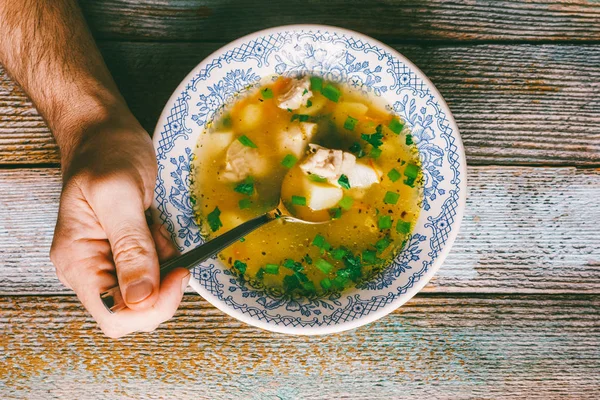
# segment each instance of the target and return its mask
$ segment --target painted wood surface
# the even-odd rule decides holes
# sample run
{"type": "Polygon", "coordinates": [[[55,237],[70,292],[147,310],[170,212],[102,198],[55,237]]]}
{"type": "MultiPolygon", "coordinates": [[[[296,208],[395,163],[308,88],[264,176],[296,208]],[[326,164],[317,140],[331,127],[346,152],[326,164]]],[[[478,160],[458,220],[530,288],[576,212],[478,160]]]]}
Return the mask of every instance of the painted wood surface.
{"type": "MultiPolygon", "coordinates": [[[[470,167],[468,175],[469,191],[465,218],[458,238],[441,270],[425,290],[429,292],[508,293],[600,293],[600,237],[597,224],[600,219],[600,169],[507,167],[470,167]]],[[[57,280],[48,258],[60,191],[60,177],[57,169],[14,169],[0,171],[0,247],[0,290],[0,294],[46,294],[67,292],[57,280]]]]}
{"type": "Polygon", "coordinates": [[[532,1],[506,0],[451,1],[443,0],[376,0],[372,1],[352,0],[292,0],[280,1],[258,0],[81,0],[81,5],[95,35],[102,38],[136,40],[207,41],[232,40],[260,29],[287,24],[312,23],[335,25],[363,32],[383,40],[435,40],[439,41],[458,40],[478,41],[483,40],[524,41],[596,41],[600,39],[600,10],[595,0],[536,0],[532,1]]]}
{"type": "Polygon", "coordinates": [[[108,65],[135,115],[150,132],[173,89],[198,62],[228,41],[259,29],[284,24],[309,22],[336,25],[360,31],[392,45],[418,65],[433,80],[454,113],[465,144],[469,166],[469,198],[461,232],[445,264],[424,291],[390,316],[354,331],[323,337],[291,337],[260,331],[225,315],[194,294],[187,294],[176,317],[151,334],[138,334],[115,342],[104,337],[75,297],[57,281],[48,254],[60,193],[57,148],[43,121],[27,98],[0,67],[0,399],[176,398],[181,399],[328,399],[453,398],[596,399],[600,390],[600,101],[600,3],[595,0],[484,0],[480,1],[410,0],[247,1],[237,0],[79,0],[108,65]]]}
{"type": "MultiPolygon", "coordinates": [[[[600,52],[600,45],[537,45],[420,46],[402,45],[395,47],[418,65],[428,75],[444,96],[455,116],[465,144],[469,164],[550,165],[600,166],[600,52]]],[[[105,58],[132,110],[149,132],[153,132],[158,117],[171,93],[192,68],[222,44],[184,43],[125,43],[105,42],[100,44],[105,58]]],[[[57,148],[43,121],[21,90],[0,69],[0,163],[11,164],[58,163],[59,159],[57,148]]]]}
{"type": "Polygon", "coordinates": [[[191,399],[324,399],[474,398],[481,399],[515,398],[522,399],[596,399],[600,389],[600,296],[455,296],[419,295],[397,311],[372,324],[345,333],[319,337],[285,336],[255,329],[225,315],[197,296],[187,295],[174,319],[150,334],[139,334],[117,341],[105,338],[74,297],[0,297],[0,391],[3,399],[102,399],[106,398],[191,399]]]}

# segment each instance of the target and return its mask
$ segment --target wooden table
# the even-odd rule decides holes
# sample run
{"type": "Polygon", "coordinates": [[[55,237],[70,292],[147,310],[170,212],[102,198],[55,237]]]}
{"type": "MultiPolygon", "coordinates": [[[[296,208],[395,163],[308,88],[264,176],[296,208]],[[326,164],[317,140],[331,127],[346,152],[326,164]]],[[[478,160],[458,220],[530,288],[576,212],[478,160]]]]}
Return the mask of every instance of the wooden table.
{"type": "Polygon", "coordinates": [[[105,338],[74,296],[58,282],[48,256],[60,190],[59,155],[47,127],[23,92],[0,70],[0,399],[82,399],[86,398],[267,399],[383,399],[419,396],[423,398],[600,398],[600,36],[600,2],[592,0],[476,1],[412,0],[283,0],[85,0],[80,3],[108,64],[136,116],[150,132],[172,90],[194,65],[226,42],[264,27],[306,22],[336,25],[364,32],[393,46],[413,61],[434,81],[455,115],[465,144],[468,161],[469,198],[461,232],[444,266],[422,292],[401,309],[379,321],[350,332],[322,337],[290,337],[257,330],[225,315],[194,294],[187,294],[175,318],[151,334],[140,334],[116,341],[105,338]]]}

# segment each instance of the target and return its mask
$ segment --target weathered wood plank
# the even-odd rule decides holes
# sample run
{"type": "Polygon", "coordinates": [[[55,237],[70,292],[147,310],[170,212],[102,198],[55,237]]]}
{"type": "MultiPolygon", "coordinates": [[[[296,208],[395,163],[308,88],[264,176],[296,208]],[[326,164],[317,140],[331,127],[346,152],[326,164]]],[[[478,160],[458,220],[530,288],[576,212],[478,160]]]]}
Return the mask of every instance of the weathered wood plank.
{"type": "Polygon", "coordinates": [[[552,0],[522,1],[518,0],[452,1],[437,0],[417,1],[388,1],[332,0],[326,1],[308,0],[268,1],[168,0],[85,0],[80,2],[95,36],[103,38],[135,40],[171,40],[208,41],[231,40],[260,29],[287,24],[314,23],[339,26],[359,31],[383,40],[449,40],[588,41],[600,39],[600,7],[595,1],[575,0],[568,1],[552,0]]]}
{"type": "Polygon", "coordinates": [[[196,296],[186,296],[175,318],[151,334],[139,334],[115,342],[104,337],[73,296],[55,297],[0,297],[0,389],[5,399],[122,398],[232,399],[334,399],[445,398],[593,399],[600,390],[600,300],[599,296],[510,296],[506,297],[418,296],[399,310],[377,322],[346,333],[319,337],[286,336],[258,330],[228,317],[196,296]]]}
{"type": "MultiPolygon", "coordinates": [[[[461,47],[440,47],[396,46],[424,70],[444,95],[456,118],[462,134],[470,164],[547,165],[600,165],[600,50],[600,46],[529,46],[482,45],[461,47]]],[[[202,59],[217,48],[218,44],[113,43],[101,44],[105,57],[130,106],[145,128],[152,132],[164,104],[181,79],[202,59]]],[[[59,161],[57,149],[43,122],[24,94],[0,71],[0,163],[54,163],[59,161]]]]}
{"type": "MultiPolygon", "coordinates": [[[[447,260],[432,282],[424,289],[428,292],[527,293],[600,293],[600,240],[597,224],[600,219],[600,170],[565,168],[470,167],[468,176],[469,194],[466,213],[459,236],[447,260]]],[[[0,170],[0,266],[0,294],[68,293],[56,278],[48,256],[60,189],[59,172],[53,169],[0,170]]]]}

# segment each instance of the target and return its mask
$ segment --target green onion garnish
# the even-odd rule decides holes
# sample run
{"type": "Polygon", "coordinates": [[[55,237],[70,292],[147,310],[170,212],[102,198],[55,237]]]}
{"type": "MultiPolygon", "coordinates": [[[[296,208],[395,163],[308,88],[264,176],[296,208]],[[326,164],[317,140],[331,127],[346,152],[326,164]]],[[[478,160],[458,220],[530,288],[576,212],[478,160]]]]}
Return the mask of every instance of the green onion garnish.
{"type": "Polygon", "coordinates": [[[319,77],[312,77],[310,78],[311,86],[311,90],[316,91],[321,91],[321,90],[323,86],[323,79],[319,77]]]}
{"type": "Polygon", "coordinates": [[[389,237],[385,237],[376,242],[375,247],[376,248],[378,253],[380,253],[384,251],[391,243],[391,241],[387,238],[389,237]]]}
{"type": "Polygon", "coordinates": [[[243,241],[244,243],[246,239],[245,238],[245,237],[242,237],[238,240],[243,243],[243,241]]]}
{"type": "Polygon", "coordinates": [[[344,123],[344,128],[348,130],[354,130],[355,127],[358,121],[358,120],[350,116],[349,115],[344,123]]]}
{"type": "Polygon", "coordinates": [[[295,156],[291,154],[287,154],[283,159],[281,163],[284,167],[289,168],[287,169],[291,168],[296,164],[298,160],[295,156]]]}
{"type": "Polygon", "coordinates": [[[416,178],[407,177],[407,179],[403,181],[403,183],[411,187],[414,187],[415,179],[416,178]]]}
{"type": "Polygon", "coordinates": [[[323,248],[323,247],[326,242],[325,237],[319,234],[317,234],[314,239],[312,243],[312,245],[313,245],[319,248],[323,248]]]}
{"type": "Polygon", "coordinates": [[[379,229],[387,229],[391,228],[392,224],[392,221],[391,216],[387,215],[383,215],[385,216],[380,216],[378,220],[378,225],[379,229]]]}
{"type": "Polygon", "coordinates": [[[361,134],[361,138],[376,148],[380,147],[383,143],[382,138],[383,138],[383,134],[378,132],[371,134],[361,134]]]}
{"type": "Polygon", "coordinates": [[[308,282],[308,277],[304,273],[297,271],[295,273],[294,271],[294,276],[296,276],[300,282],[304,282],[302,283],[308,282]]]}
{"type": "Polygon", "coordinates": [[[308,93],[308,89],[304,89],[303,94],[302,92],[302,96],[306,95],[308,93]]]}
{"type": "Polygon", "coordinates": [[[330,215],[332,219],[337,219],[341,218],[342,213],[342,209],[339,207],[335,208],[333,208],[329,210],[330,215]]]}
{"type": "Polygon", "coordinates": [[[380,156],[382,152],[382,150],[378,148],[374,148],[369,152],[369,156],[374,159],[378,159],[380,156]]]}
{"type": "Polygon", "coordinates": [[[332,284],[330,279],[326,278],[320,281],[320,286],[325,290],[327,290],[331,288],[332,284]]]}
{"type": "Polygon", "coordinates": [[[344,289],[348,282],[349,282],[348,278],[337,276],[332,282],[339,290],[344,289]]]}
{"type": "Polygon", "coordinates": [[[315,292],[316,290],[314,283],[309,281],[304,283],[303,284],[304,289],[310,292],[315,292]]]}
{"type": "Polygon", "coordinates": [[[338,180],[339,185],[343,188],[346,189],[350,189],[350,185],[348,177],[346,175],[342,174],[338,180]]]}
{"type": "Polygon", "coordinates": [[[404,126],[404,124],[400,122],[397,118],[393,118],[391,122],[388,125],[388,127],[393,133],[398,134],[401,132],[404,126]]]}
{"type": "Polygon", "coordinates": [[[272,89],[270,88],[266,88],[261,91],[261,92],[263,99],[269,99],[273,98],[274,95],[272,89]]]}
{"type": "Polygon", "coordinates": [[[342,260],[343,258],[347,253],[347,251],[341,248],[338,248],[331,251],[331,257],[337,260],[342,260]]]}
{"type": "Polygon", "coordinates": [[[358,157],[356,158],[361,158],[365,155],[364,151],[359,143],[353,143],[355,144],[351,145],[349,149],[351,153],[355,154],[358,157]]]}
{"type": "Polygon", "coordinates": [[[304,206],[306,206],[306,197],[302,196],[297,196],[293,195],[291,201],[293,205],[304,206]]]}
{"type": "Polygon", "coordinates": [[[240,209],[246,209],[250,208],[252,203],[250,199],[244,198],[245,199],[241,199],[238,203],[240,209]]]}
{"type": "Polygon", "coordinates": [[[296,119],[300,121],[298,122],[305,122],[309,120],[310,116],[305,114],[293,114],[291,118],[291,122],[295,121],[296,119]]]}
{"type": "Polygon", "coordinates": [[[295,275],[288,275],[284,276],[283,281],[284,290],[289,292],[294,290],[300,288],[300,282],[297,276],[295,275]]]}
{"type": "Polygon", "coordinates": [[[336,274],[339,277],[346,278],[350,278],[351,274],[352,276],[352,271],[348,269],[340,269],[342,270],[338,270],[336,274]]]}
{"type": "Polygon", "coordinates": [[[309,256],[311,255],[306,254],[303,259],[304,259],[304,260],[307,264],[312,265],[313,261],[311,257],[309,256]]]}
{"type": "Polygon", "coordinates": [[[222,125],[224,128],[228,128],[232,126],[232,119],[230,115],[226,115],[223,119],[222,121],[222,125]]]}
{"type": "Polygon", "coordinates": [[[218,205],[212,212],[207,215],[207,221],[210,227],[213,232],[217,231],[219,228],[223,226],[219,216],[221,212],[220,212],[218,205]]]}
{"type": "Polygon", "coordinates": [[[348,196],[344,196],[340,201],[339,203],[338,203],[341,208],[347,211],[352,207],[354,200],[353,198],[348,196]]]}
{"type": "Polygon", "coordinates": [[[408,234],[410,231],[411,227],[411,223],[406,221],[400,220],[398,220],[396,226],[396,231],[399,233],[404,234],[408,234]]]}
{"type": "Polygon", "coordinates": [[[303,270],[304,269],[301,263],[297,262],[294,261],[290,259],[286,259],[283,264],[284,267],[296,272],[299,272],[303,270]]]}
{"type": "Polygon", "coordinates": [[[256,274],[256,278],[260,280],[262,280],[264,278],[265,270],[262,266],[257,272],[256,274]]]}
{"type": "Polygon", "coordinates": [[[245,274],[247,268],[247,264],[241,261],[237,260],[236,260],[233,265],[234,268],[238,270],[241,275],[245,274]]]}
{"type": "Polygon", "coordinates": [[[321,89],[321,94],[322,92],[323,96],[332,101],[337,103],[339,100],[341,96],[341,91],[330,83],[328,83],[321,89]]]}
{"type": "Polygon", "coordinates": [[[407,134],[406,137],[406,145],[412,145],[414,143],[413,140],[412,136],[411,134],[407,134]]]}
{"type": "Polygon", "coordinates": [[[417,165],[413,164],[408,164],[405,168],[404,175],[410,178],[416,178],[418,174],[419,168],[417,165]]]}
{"type": "Polygon", "coordinates": [[[242,182],[237,185],[234,189],[236,192],[247,195],[249,196],[253,194],[254,190],[254,181],[252,177],[248,177],[242,182]]]}
{"type": "Polygon", "coordinates": [[[325,274],[327,274],[331,272],[333,268],[333,265],[321,258],[319,258],[315,263],[315,265],[319,270],[325,274]]]}
{"type": "Polygon", "coordinates": [[[364,250],[362,254],[362,261],[368,263],[375,263],[376,259],[376,252],[372,250],[364,250]]]}
{"type": "Polygon", "coordinates": [[[307,108],[313,107],[312,106],[313,104],[311,100],[307,100],[306,107],[307,108]]]}
{"type": "Polygon", "coordinates": [[[265,272],[269,274],[278,274],[279,272],[279,265],[273,264],[266,264],[264,268],[265,272]]]}
{"type": "Polygon", "coordinates": [[[286,259],[283,264],[283,266],[289,269],[294,270],[295,270],[295,263],[294,261],[290,259],[286,259]]]}
{"type": "Polygon", "coordinates": [[[395,182],[401,178],[401,175],[399,171],[398,172],[395,168],[391,170],[390,170],[387,175],[389,179],[393,182],[395,182]]]}
{"type": "Polygon", "coordinates": [[[314,174],[311,174],[308,176],[311,181],[322,183],[327,182],[327,179],[318,175],[314,174]]]}
{"type": "Polygon", "coordinates": [[[238,139],[244,146],[252,148],[257,148],[257,145],[245,135],[243,135],[238,138],[238,139]]]}
{"type": "Polygon", "coordinates": [[[396,204],[398,201],[400,197],[399,193],[389,191],[385,193],[384,199],[384,203],[387,204],[396,204]]]}

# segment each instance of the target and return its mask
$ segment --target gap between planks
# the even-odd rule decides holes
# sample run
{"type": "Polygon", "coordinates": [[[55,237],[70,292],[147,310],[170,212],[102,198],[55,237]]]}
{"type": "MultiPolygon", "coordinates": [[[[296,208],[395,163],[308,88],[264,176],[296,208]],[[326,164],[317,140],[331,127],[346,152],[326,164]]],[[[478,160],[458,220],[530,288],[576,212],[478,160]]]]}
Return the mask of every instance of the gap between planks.
{"type": "MultiPolygon", "coordinates": [[[[600,219],[600,169],[508,167],[469,167],[467,209],[458,238],[445,262],[423,291],[450,293],[598,293],[600,289],[600,237],[597,233],[597,223],[600,219]]],[[[0,170],[0,245],[0,294],[26,294],[69,293],[58,281],[48,257],[60,192],[60,175],[58,170],[44,169],[38,170],[0,170]]]]}
{"type": "MultiPolygon", "coordinates": [[[[600,72],[600,46],[485,46],[434,47],[398,46],[399,50],[424,70],[445,97],[457,121],[470,165],[600,166],[600,72]]],[[[217,44],[117,43],[99,43],[107,62],[132,110],[146,129],[152,132],[163,106],[181,79],[203,58],[217,48],[217,44]]],[[[41,118],[23,93],[6,76],[0,73],[0,164],[58,163],[59,159],[55,143],[41,118]]]]}
{"type": "Polygon", "coordinates": [[[169,2],[152,0],[82,0],[80,4],[95,36],[99,38],[158,41],[188,40],[197,41],[233,40],[243,35],[266,28],[287,24],[308,23],[334,25],[363,32],[380,40],[389,41],[399,38],[413,40],[496,41],[548,41],[555,42],[574,41],[583,42],[600,40],[600,7],[596,2],[582,0],[516,1],[501,0],[471,1],[424,0],[416,1],[383,1],[337,0],[322,1],[288,0],[284,2],[257,0],[251,2],[240,0],[217,1],[205,0],[169,2]]]}
{"type": "Polygon", "coordinates": [[[78,398],[85,392],[88,398],[161,396],[167,393],[179,399],[198,398],[209,392],[211,399],[229,398],[233,392],[247,399],[348,398],[385,399],[406,396],[432,398],[495,398],[504,397],[534,399],[569,398],[592,399],[600,389],[597,372],[600,367],[600,296],[515,296],[484,298],[459,296],[416,297],[383,319],[351,331],[324,336],[291,336],[262,331],[227,316],[197,296],[186,296],[175,316],[153,333],[139,333],[116,341],[106,338],[75,298],[0,298],[0,382],[4,382],[3,393],[18,398],[78,398]]]}

